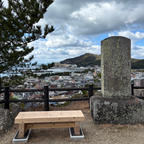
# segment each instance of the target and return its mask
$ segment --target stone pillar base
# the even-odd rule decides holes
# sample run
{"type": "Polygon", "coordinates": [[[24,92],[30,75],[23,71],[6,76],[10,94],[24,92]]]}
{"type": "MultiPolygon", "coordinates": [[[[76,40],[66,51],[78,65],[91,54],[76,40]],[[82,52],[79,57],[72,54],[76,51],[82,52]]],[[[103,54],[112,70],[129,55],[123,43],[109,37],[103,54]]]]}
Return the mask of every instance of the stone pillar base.
{"type": "Polygon", "coordinates": [[[92,96],[90,100],[90,108],[92,117],[95,123],[100,124],[110,123],[113,124],[129,124],[144,123],[144,100],[143,100],[136,98],[129,98],[125,99],[113,98],[105,98],[101,96],[92,96]]]}

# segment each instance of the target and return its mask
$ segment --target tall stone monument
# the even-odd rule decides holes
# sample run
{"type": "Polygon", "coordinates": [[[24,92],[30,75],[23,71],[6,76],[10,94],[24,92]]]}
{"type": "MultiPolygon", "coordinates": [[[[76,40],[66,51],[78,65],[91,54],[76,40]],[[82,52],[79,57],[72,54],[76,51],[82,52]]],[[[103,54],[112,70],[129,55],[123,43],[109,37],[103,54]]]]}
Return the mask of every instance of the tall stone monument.
{"type": "Polygon", "coordinates": [[[102,95],[105,97],[130,97],[131,95],[131,87],[130,83],[131,79],[131,53],[130,48],[131,46],[130,39],[129,39],[122,37],[111,37],[106,39],[101,42],[101,59],[102,77],[101,81],[102,83],[102,95]]]}
{"type": "Polygon", "coordinates": [[[91,113],[93,118],[96,123],[119,123],[123,124],[130,123],[143,123],[144,121],[144,101],[131,96],[131,47],[131,43],[130,39],[124,37],[118,36],[113,36],[115,37],[110,37],[106,39],[101,42],[101,77],[102,75],[101,82],[101,93],[91,97],[90,102],[91,113]]]}

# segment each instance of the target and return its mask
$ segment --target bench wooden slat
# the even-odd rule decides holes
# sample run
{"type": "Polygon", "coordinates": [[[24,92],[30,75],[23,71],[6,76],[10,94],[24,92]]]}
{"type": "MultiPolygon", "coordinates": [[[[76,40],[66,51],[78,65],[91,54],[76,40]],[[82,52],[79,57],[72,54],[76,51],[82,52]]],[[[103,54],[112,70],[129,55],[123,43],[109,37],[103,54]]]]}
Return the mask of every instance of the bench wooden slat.
{"type": "Polygon", "coordinates": [[[85,119],[83,114],[81,110],[76,110],[74,111],[42,111],[24,112],[20,112],[15,119],[15,123],[18,124],[19,124],[19,133],[18,137],[21,138],[23,138],[26,130],[32,128],[30,129],[48,128],[68,128],[73,127],[76,135],[80,135],[80,127],[78,123],[79,122],[84,120],[85,119]]]}
{"type": "Polygon", "coordinates": [[[15,122],[16,124],[25,123],[39,123],[56,122],[73,122],[82,121],[84,120],[84,116],[82,112],[79,110],[75,110],[77,111],[42,111],[26,112],[20,112],[16,118],[15,117],[15,122]]]}
{"type": "Polygon", "coordinates": [[[75,122],[62,122],[64,123],[60,122],[62,123],[42,123],[30,124],[26,124],[26,129],[31,129],[29,128],[34,129],[44,129],[47,128],[45,129],[50,128],[66,128],[75,127],[76,123],[75,125],[75,122]]]}

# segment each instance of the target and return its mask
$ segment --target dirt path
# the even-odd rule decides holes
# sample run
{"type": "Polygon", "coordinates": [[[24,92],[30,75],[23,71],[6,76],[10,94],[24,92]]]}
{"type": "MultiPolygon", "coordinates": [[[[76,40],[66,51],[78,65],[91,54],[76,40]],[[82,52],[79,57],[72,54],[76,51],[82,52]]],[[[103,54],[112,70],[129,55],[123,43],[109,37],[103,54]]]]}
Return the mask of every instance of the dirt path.
{"type": "MultiPolygon", "coordinates": [[[[81,107],[83,111],[86,118],[86,120],[80,124],[83,129],[83,133],[84,131],[85,138],[80,140],[72,140],[69,138],[69,134],[68,129],[57,129],[37,130],[32,130],[32,131],[28,144],[76,144],[144,144],[144,125],[111,125],[107,124],[103,125],[95,125],[92,120],[90,114],[88,107],[89,107],[87,102],[82,102],[84,103],[79,102],[75,102],[67,106],[66,105],[65,109],[78,109],[81,107]]],[[[0,144],[9,144],[13,143],[11,141],[16,132],[16,126],[13,126],[13,128],[5,134],[0,137],[0,144]]],[[[59,108],[52,108],[50,109],[56,110],[59,108]]],[[[60,109],[64,109],[64,108],[60,108],[60,109]]]]}

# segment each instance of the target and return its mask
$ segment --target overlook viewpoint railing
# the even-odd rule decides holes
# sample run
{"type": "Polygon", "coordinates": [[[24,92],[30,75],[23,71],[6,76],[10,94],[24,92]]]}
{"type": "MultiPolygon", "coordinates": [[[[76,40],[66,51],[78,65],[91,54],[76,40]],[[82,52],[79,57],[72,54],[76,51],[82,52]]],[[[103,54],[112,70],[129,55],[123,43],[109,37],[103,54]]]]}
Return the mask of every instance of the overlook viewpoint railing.
{"type": "Polygon", "coordinates": [[[11,89],[8,87],[2,88],[2,91],[1,89],[0,93],[4,93],[4,99],[0,101],[0,104],[4,104],[4,109],[9,109],[9,104],[11,103],[15,103],[22,102],[20,103],[36,102],[44,102],[44,108],[47,112],[49,109],[49,103],[51,102],[55,102],[72,101],[78,101],[89,100],[90,97],[93,96],[93,91],[95,90],[99,90],[102,88],[94,88],[93,85],[89,85],[89,87],[85,88],[49,88],[48,86],[44,86],[44,88],[42,89],[11,89]],[[88,97],[75,98],[71,98],[55,99],[50,99],[49,96],[49,92],[52,91],[73,91],[75,90],[84,90],[88,91],[88,97]],[[16,92],[20,93],[21,91],[21,93],[30,92],[43,92],[44,94],[43,96],[42,94],[42,99],[34,99],[28,100],[30,99],[11,100],[10,97],[10,92],[15,92],[16,94],[16,92]]]}
{"type": "MultiPolygon", "coordinates": [[[[4,109],[9,109],[9,104],[11,103],[15,103],[22,102],[20,103],[37,102],[43,102],[44,104],[44,110],[48,111],[49,109],[49,103],[51,102],[55,102],[72,101],[78,101],[89,100],[92,95],[93,97],[94,90],[101,90],[101,88],[100,87],[94,88],[93,85],[89,85],[89,87],[85,88],[49,88],[48,86],[44,86],[44,88],[42,89],[10,89],[10,87],[6,87],[1,89],[0,93],[4,93],[4,99],[0,101],[0,104],[4,104],[4,109]],[[75,98],[71,98],[55,99],[50,99],[49,96],[49,92],[52,91],[73,91],[75,90],[84,90],[88,91],[88,97],[75,98]],[[30,99],[11,100],[10,97],[10,92],[15,92],[16,94],[16,92],[20,93],[31,92],[42,92],[45,94],[42,97],[42,99],[34,99],[28,100],[30,99]]],[[[144,87],[133,86],[135,85],[133,83],[131,86],[131,94],[134,95],[134,89],[144,89],[144,87]]]]}

